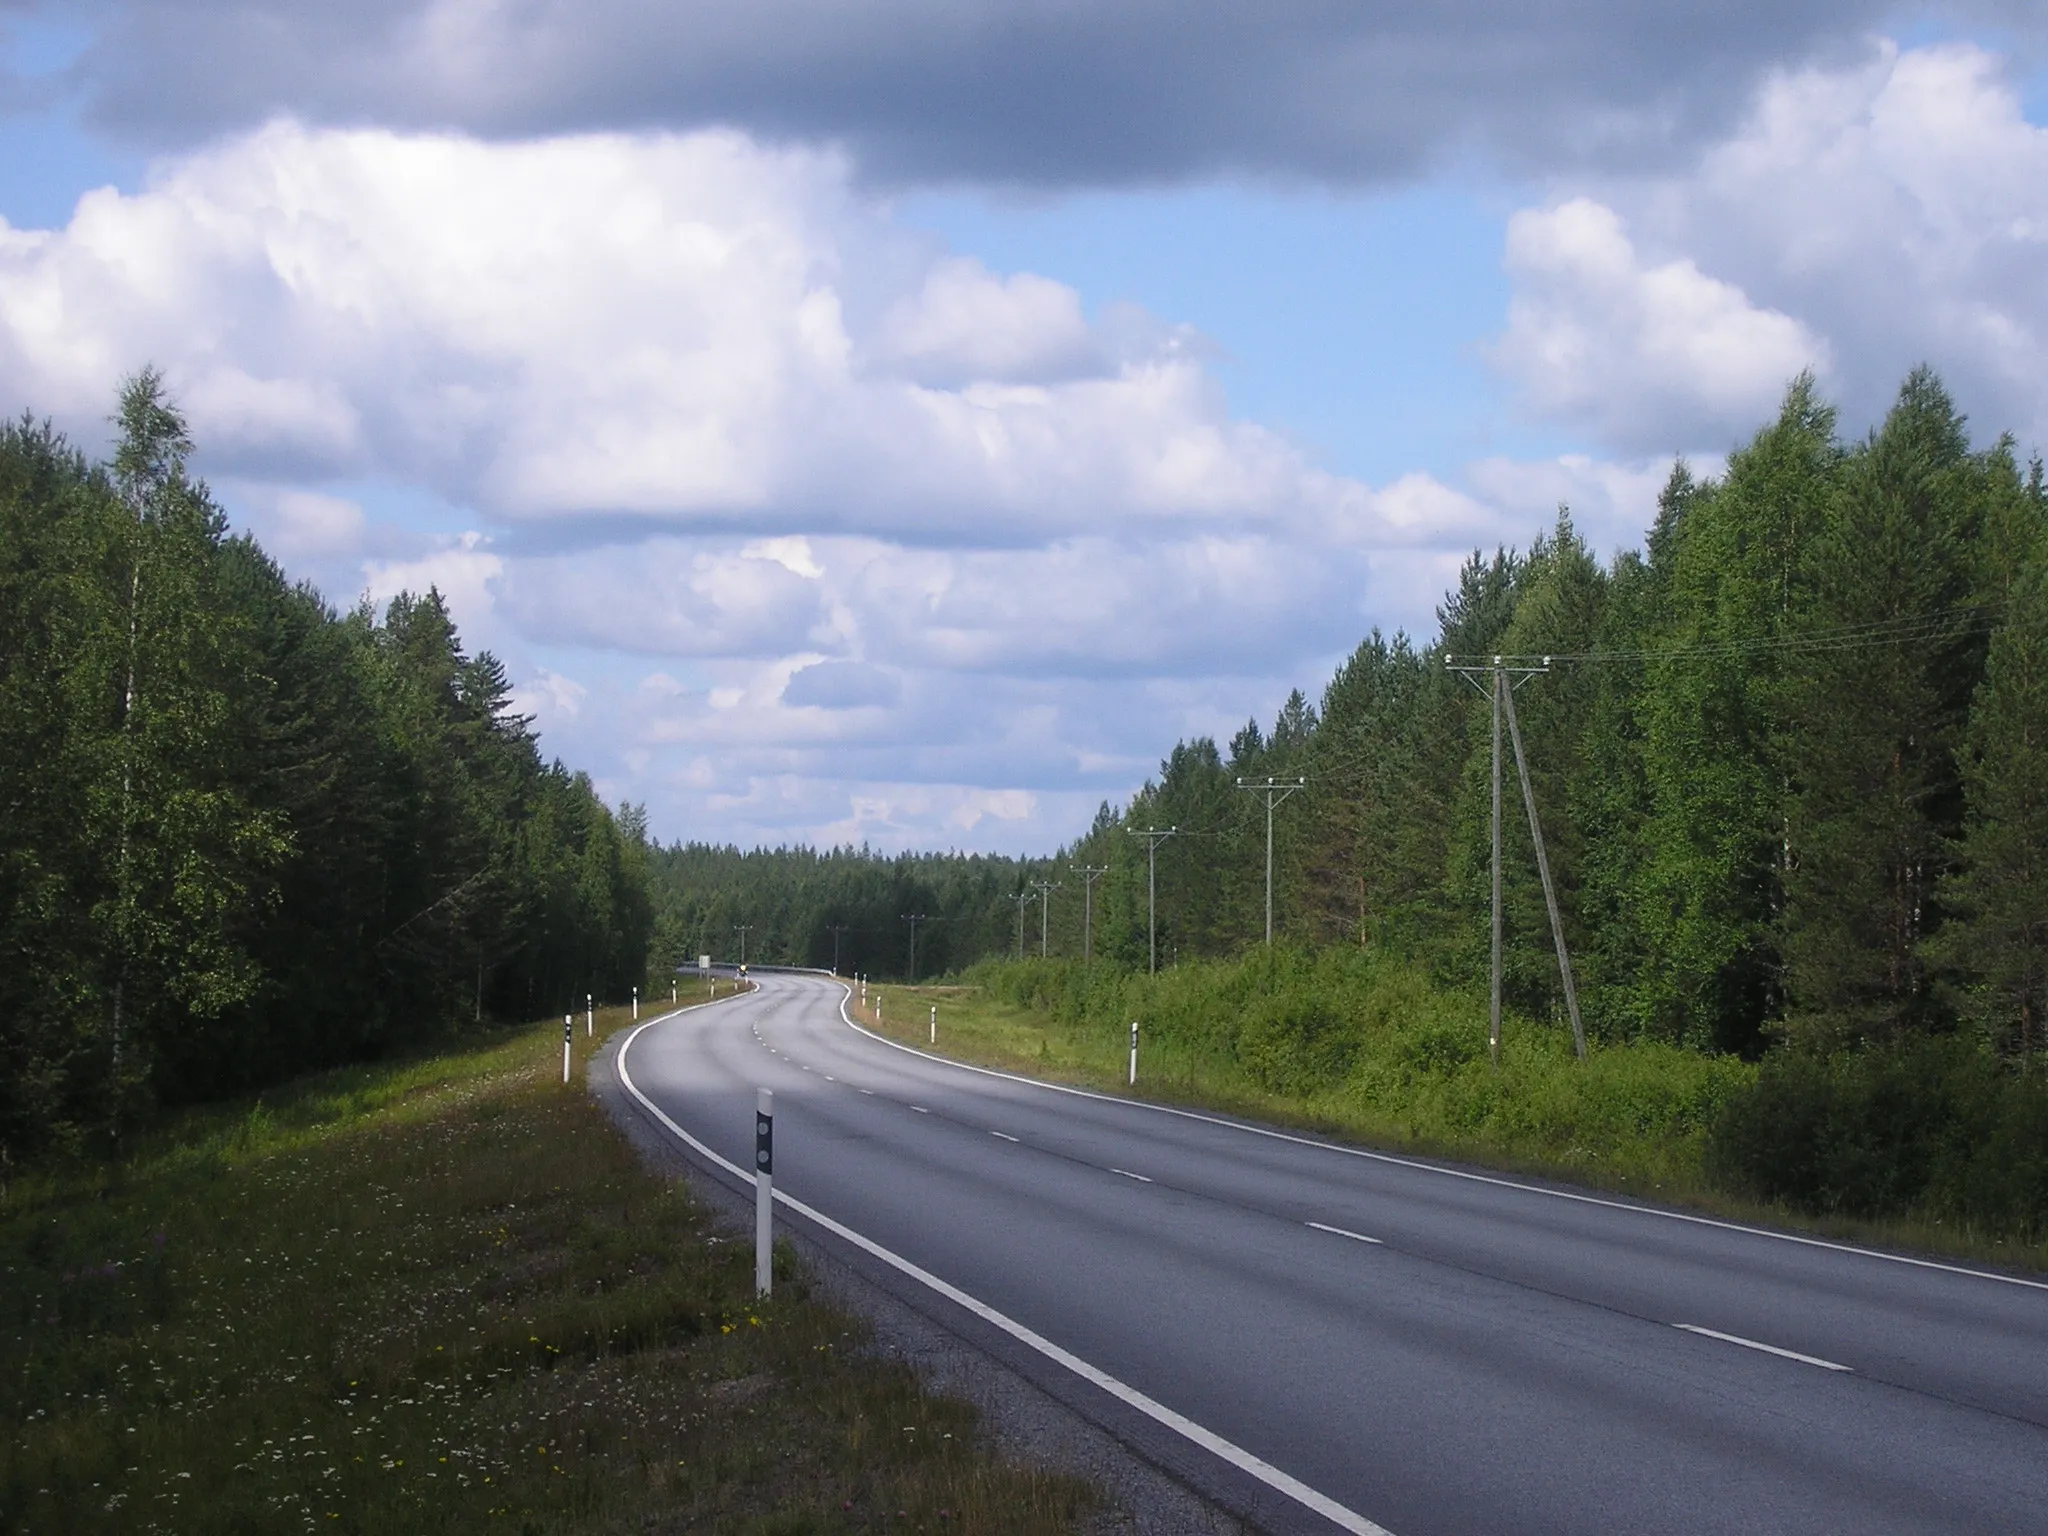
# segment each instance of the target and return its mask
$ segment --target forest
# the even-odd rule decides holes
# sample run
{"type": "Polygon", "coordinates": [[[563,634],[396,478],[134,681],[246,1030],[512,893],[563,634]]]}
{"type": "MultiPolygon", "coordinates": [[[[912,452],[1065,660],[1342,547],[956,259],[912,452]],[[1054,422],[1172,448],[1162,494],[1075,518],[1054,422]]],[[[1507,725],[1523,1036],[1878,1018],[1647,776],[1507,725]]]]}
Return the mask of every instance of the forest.
{"type": "MultiPolygon", "coordinates": [[[[1238,779],[1306,779],[1273,815],[1276,927],[1284,940],[1374,946],[1421,962],[1445,981],[1483,980],[1489,964],[1491,702],[1451,666],[1506,656],[1533,668],[1514,701],[1567,940],[1590,1032],[1755,1056],[1780,1039],[1828,1048],[1965,1030],[2014,1064],[2040,1055],[2048,965],[2048,503],[2039,459],[2022,466],[2009,438],[1977,451],[1940,380],[1924,369],[1909,377],[1879,429],[1847,444],[1810,378],[1794,382],[1779,413],[1710,480],[1675,464],[1643,547],[1600,562],[1564,512],[1525,550],[1472,554],[1440,607],[1435,637],[1368,635],[1313,702],[1297,689],[1268,729],[1250,721],[1228,742],[1182,740],[1124,808],[1105,807],[1072,845],[1043,860],[673,846],[653,853],[660,945],[677,955],[734,952],[744,922],[755,959],[829,965],[837,926],[843,967],[900,977],[909,965],[907,913],[925,913],[919,968],[935,972],[1041,943],[1040,881],[1057,885],[1043,911],[1048,952],[1146,966],[1149,828],[1174,832],[1155,844],[1159,963],[1233,953],[1263,937],[1265,804],[1238,779]]],[[[1561,1016],[1560,975],[1512,753],[1505,765],[1505,974],[1508,1002],[1526,1016],[1561,1016]]]]}
{"type": "Polygon", "coordinates": [[[0,1160],[102,1143],[161,1105],[219,1096],[341,1062],[384,1056],[481,1020],[522,1018],[623,995],[644,978],[652,919],[645,816],[632,806],[612,814],[584,776],[544,759],[495,657],[465,652],[443,601],[432,591],[338,614],[311,587],[293,584],[249,537],[233,537],[206,486],[187,473],[192,443],[157,374],[145,371],[122,390],[112,459],[98,464],[28,416],[0,431],[0,1058],[0,1160]]]}
{"type": "Polygon", "coordinates": [[[1135,795],[1047,858],[651,843],[642,810],[606,808],[586,778],[545,760],[493,656],[466,653],[436,593],[338,613],[240,536],[186,467],[192,444],[154,374],[132,380],[119,402],[117,449],[102,465],[27,418],[0,433],[0,1153],[16,1155],[118,1129],[154,1105],[227,1093],[492,1018],[529,1017],[624,992],[702,954],[905,978],[1042,953],[1123,973],[1212,961],[1254,951],[1265,933],[1267,808],[1240,780],[1301,781],[1272,812],[1273,912],[1281,948],[1305,955],[1350,950],[1451,993],[1485,991],[1490,971],[1493,704],[1464,669],[1512,664],[1515,751],[1503,753],[1503,991],[1515,1026],[1558,1027],[1566,1001],[1517,759],[1523,759],[1588,1038],[1762,1064],[1725,1112],[1720,1140],[1733,1183],[1819,1206],[1893,1156],[1868,1153],[1872,1138],[2002,1139],[2028,1187],[2048,1191],[2048,1111],[2040,1094],[2048,952],[2048,486],[2008,437],[1978,447],[1938,378],[1917,370],[1875,430],[1849,441],[1811,378],[1710,478],[1675,464],[1642,547],[1602,561],[1564,511],[1523,550],[1475,551],[1442,602],[1433,636],[1369,634],[1314,699],[1296,689],[1269,726],[1177,743],[1135,795]]]}
{"type": "MultiPolygon", "coordinates": [[[[1484,992],[1489,983],[1493,731],[1486,669],[1496,657],[1524,669],[1513,704],[1586,1029],[1593,1044],[1651,1044],[1763,1064],[1723,1111],[1715,1138],[1724,1183],[1820,1209],[1909,1205],[1950,1165],[1979,1187],[1993,1164],[2023,1188],[2002,1206],[2048,1221],[2048,1097],[2041,1092],[2048,953],[2048,498],[2039,457],[2023,463],[2009,437],[1976,448],[1938,377],[1924,368],[1908,377],[1879,427],[1850,441],[1810,377],[1793,382],[1778,413],[1710,479],[1674,464],[1643,546],[1602,562],[1565,512],[1525,549],[1473,553],[1441,605],[1433,637],[1369,634],[1314,701],[1297,689],[1269,727],[1176,743],[1151,781],[1047,860],[1003,860],[672,847],[653,854],[659,947],[731,951],[730,925],[751,923],[755,958],[826,965],[839,925],[843,968],[904,975],[909,913],[924,912],[921,971],[1019,953],[1045,952],[1139,972],[1148,966],[1148,858],[1155,858],[1159,967],[1246,953],[1264,937],[1266,806],[1238,780],[1305,780],[1273,813],[1274,917],[1282,946],[1307,955],[1343,946],[1416,969],[1436,987],[1484,992]]],[[[1549,1027],[1565,1018],[1561,974],[1513,751],[1504,746],[1504,993],[1511,1016],[1549,1027]]]]}

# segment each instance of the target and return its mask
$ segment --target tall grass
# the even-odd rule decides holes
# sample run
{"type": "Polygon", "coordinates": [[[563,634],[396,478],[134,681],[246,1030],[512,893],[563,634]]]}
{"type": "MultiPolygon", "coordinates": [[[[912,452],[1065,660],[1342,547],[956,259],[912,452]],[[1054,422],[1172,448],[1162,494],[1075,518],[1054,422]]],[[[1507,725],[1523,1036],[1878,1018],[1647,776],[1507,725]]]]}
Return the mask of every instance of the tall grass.
{"type": "Polygon", "coordinates": [[[561,1085],[559,1027],[549,1023],[473,1048],[402,1065],[335,1072],[234,1107],[183,1116],[120,1161],[18,1177],[0,1200],[0,1529],[42,1532],[533,1532],[664,1529],[770,1532],[925,1529],[1045,1532],[1070,1529],[1092,1498],[1079,1484],[1001,1465],[986,1449],[967,1406],[925,1396],[906,1371],[863,1355],[860,1325],[811,1299],[785,1253],[772,1305],[754,1303],[749,1245],[724,1240],[682,1189],[645,1171],[578,1082],[561,1085]]]}

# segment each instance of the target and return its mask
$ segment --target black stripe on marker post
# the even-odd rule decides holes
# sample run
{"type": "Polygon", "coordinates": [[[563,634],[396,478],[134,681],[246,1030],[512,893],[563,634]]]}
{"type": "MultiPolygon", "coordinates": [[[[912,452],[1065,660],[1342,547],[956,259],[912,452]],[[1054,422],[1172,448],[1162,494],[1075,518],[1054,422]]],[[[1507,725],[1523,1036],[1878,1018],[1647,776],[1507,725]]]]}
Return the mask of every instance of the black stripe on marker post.
{"type": "Polygon", "coordinates": [[[756,1214],[756,1290],[762,1298],[770,1295],[772,1286],[773,1164],[773,1111],[771,1090],[757,1089],[757,1106],[755,1132],[756,1214]]]}

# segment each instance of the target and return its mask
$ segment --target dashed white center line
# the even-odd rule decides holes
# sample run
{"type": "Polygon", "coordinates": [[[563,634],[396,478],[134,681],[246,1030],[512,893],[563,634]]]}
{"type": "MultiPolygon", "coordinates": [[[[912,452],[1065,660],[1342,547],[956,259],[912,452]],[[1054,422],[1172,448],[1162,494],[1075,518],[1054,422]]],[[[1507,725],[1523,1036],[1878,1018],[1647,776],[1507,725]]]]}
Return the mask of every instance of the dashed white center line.
{"type": "Polygon", "coordinates": [[[836,1082],[837,1078],[827,1073],[826,1078],[827,1082],[836,1082]]]}
{"type": "Polygon", "coordinates": [[[1020,1138],[998,1131],[992,1131],[989,1133],[993,1136],[1011,1143],[1018,1143],[1020,1138]]]}
{"type": "Polygon", "coordinates": [[[911,1105],[910,1107],[915,1112],[922,1114],[929,1114],[928,1110],[921,1106],[911,1105]]]}
{"type": "Polygon", "coordinates": [[[1141,1182],[1150,1183],[1155,1181],[1149,1177],[1119,1168],[1112,1167],[1107,1171],[1141,1182]]]}
{"type": "Polygon", "coordinates": [[[857,1091],[866,1096],[874,1096],[873,1091],[862,1088],[857,1091]]]}
{"type": "Polygon", "coordinates": [[[1674,1327],[1684,1331],[1835,1372],[1853,1373],[1853,1367],[1705,1327],[1686,1323],[1675,1323],[1674,1327]]]}
{"type": "Polygon", "coordinates": [[[1383,1245],[1383,1240],[1370,1236],[1319,1222],[1311,1221],[1305,1224],[1314,1229],[1360,1242],[1377,1245],[1383,1245]]]}

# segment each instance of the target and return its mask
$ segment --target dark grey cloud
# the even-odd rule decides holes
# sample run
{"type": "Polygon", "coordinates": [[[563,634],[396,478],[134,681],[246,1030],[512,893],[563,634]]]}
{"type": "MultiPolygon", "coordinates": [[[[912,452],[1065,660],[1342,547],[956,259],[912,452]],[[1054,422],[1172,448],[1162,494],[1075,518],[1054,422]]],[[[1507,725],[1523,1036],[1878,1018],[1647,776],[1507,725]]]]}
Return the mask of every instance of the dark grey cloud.
{"type": "MultiPolygon", "coordinates": [[[[1223,174],[1275,175],[1350,185],[1402,179],[1475,154],[1515,171],[1652,165],[1726,124],[1770,67],[1841,59],[1866,47],[1871,29],[1928,11],[1883,0],[1229,0],[520,0],[497,5],[458,0],[108,0],[73,81],[97,121],[151,143],[178,144],[285,112],[317,122],[456,129],[492,137],[727,124],[764,136],[843,142],[867,175],[886,180],[1002,182],[1049,187],[1138,183],[1223,174]]],[[[1978,18],[2039,30],[2018,0],[1955,0],[1978,18]]]]}

